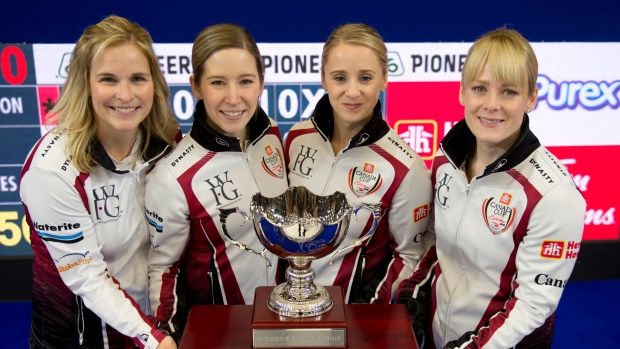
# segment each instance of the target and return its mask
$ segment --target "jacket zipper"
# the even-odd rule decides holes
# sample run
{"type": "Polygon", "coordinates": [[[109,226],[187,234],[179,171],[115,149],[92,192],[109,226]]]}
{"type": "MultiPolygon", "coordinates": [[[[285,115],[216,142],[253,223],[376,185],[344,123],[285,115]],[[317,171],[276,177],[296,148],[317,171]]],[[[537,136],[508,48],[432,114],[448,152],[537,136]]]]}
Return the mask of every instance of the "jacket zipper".
{"type": "MultiPolygon", "coordinates": [[[[471,196],[470,195],[471,191],[470,190],[477,178],[478,177],[474,177],[469,183],[465,175],[464,177],[458,167],[455,167],[456,171],[461,174],[460,178],[464,180],[465,185],[464,189],[460,190],[460,193],[465,193],[466,197],[466,200],[463,211],[460,218],[456,233],[456,247],[459,254],[459,260],[462,261],[463,259],[459,245],[459,240],[467,210],[471,196]]],[[[461,279],[459,281],[451,293],[450,299],[446,308],[445,321],[445,325],[442,330],[443,334],[443,338],[445,338],[447,329],[450,322],[449,317],[451,313],[452,302],[452,298],[456,290],[461,283],[461,279]]],[[[446,154],[446,157],[452,165],[454,165],[451,159],[446,154]]],[[[443,274],[442,277],[446,277],[443,274]]]]}

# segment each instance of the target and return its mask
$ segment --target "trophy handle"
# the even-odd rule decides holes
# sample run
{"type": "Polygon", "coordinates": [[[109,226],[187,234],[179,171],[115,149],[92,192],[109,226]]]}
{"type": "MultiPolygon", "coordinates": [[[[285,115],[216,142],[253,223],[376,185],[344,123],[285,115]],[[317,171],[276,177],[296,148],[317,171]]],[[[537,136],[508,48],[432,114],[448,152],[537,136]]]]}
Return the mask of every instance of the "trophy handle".
{"type": "Polygon", "coordinates": [[[363,203],[357,207],[353,211],[353,217],[356,221],[360,221],[357,217],[357,212],[363,208],[370,210],[373,215],[373,224],[370,230],[363,236],[359,238],[349,245],[343,248],[337,248],[336,251],[330,259],[329,265],[334,265],[334,259],[344,252],[353,248],[359,246],[371,237],[377,229],[379,221],[382,217],[381,212],[381,204],[379,203],[371,204],[363,203]]]}
{"type": "Polygon", "coordinates": [[[223,208],[219,209],[220,213],[220,222],[222,227],[223,233],[227,240],[232,244],[238,246],[240,250],[252,253],[260,256],[267,261],[267,266],[271,269],[272,264],[266,255],[267,250],[265,247],[262,252],[259,252],[250,248],[246,245],[233,239],[229,234],[226,227],[226,223],[227,219],[231,214],[238,213],[244,216],[244,220],[241,226],[242,226],[249,220],[253,218],[247,214],[243,211],[236,207],[233,208],[223,208]]]}

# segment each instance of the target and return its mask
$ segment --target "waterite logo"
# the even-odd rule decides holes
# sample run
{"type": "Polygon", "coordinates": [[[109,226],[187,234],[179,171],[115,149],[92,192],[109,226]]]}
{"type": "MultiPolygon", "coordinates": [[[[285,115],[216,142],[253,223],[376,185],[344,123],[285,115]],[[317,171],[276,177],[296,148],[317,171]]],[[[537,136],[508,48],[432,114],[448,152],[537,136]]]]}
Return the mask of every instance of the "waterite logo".
{"type": "Polygon", "coordinates": [[[424,160],[429,160],[434,157],[437,146],[437,124],[435,120],[400,120],[395,123],[395,129],[399,136],[424,160]]]}

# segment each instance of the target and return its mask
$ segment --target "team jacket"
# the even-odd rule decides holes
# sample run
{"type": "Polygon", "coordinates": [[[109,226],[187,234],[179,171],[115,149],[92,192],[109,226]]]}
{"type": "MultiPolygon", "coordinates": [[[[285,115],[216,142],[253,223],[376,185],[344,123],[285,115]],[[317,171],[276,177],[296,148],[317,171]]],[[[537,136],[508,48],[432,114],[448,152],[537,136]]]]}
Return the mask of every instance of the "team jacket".
{"type": "MultiPolygon", "coordinates": [[[[320,195],[328,195],[338,191],[346,194],[352,207],[356,207],[363,203],[381,203],[382,217],[374,236],[363,245],[337,257],[333,266],[328,265],[332,255],[311,262],[316,274],[315,283],[322,285],[341,285],[348,303],[388,303],[395,294],[398,285],[404,278],[408,278],[424,252],[424,247],[420,242],[427,232],[429,208],[432,197],[430,174],[423,161],[387,124],[382,117],[380,101],[376,105],[372,119],[361,131],[350,140],[347,147],[334,156],[330,141],[333,130],[333,110],[326,95],[318,102],[311,119],[298,123],[289,131],[286,141],[286,164],[291,186],[304,186],[314,193],[320,195]]],[[[366,233],[372,225],[372,218],[369,210],[361,209],[358,214],[359,222],[352,218],[347,234],[340,247],[345,247],[366,233]]]]}
{"type": "Polygon", "coordinates": [[[139,160],[137,171],[121,171],[117,169],[99,141],[93,141],[89,150],[98,165],[91,173],[81,173],[72,164],[65,152],[67,136],[50,132],[41,138],[28,155],[21,175],[20,192],[31,231],[31,240],[34,256],[33,267],[31,335],[41,344],[54,348],[76,348],[84,345],[90,348],[124,348],[131,339],[140,347],[155,348],[166,334],[156,329],[148,310],[147,256],[149,248],[148,225],[144,216],[144,186],[146,173],[156,159],[162,156],[168,147],[164,142],[155,140],[150,145],[146,159],[139,160]]]}
{"type": "Polygon", "coordinates": [[[578,254],[584,226],[585,200],[575,186],[569,173],[560,161],[541,145],[529,129],[529,120],[526,114],[519,140],[502,156],[487,167],[482,175],[473,179],[469,184],[463,171],[459,169],[475,139],[464,121],[457,123],[441,142],[441,149],[434,160],[432,176],[435,191],[434,200],[434,227],[436,246],[423,260],[412,278],[404,283],[398,298],[415,296],[420,284],[432,280],[431,314],[432,322],[432,340],[435,348],[545,348],[551,345],[556,308],[563,290],[572,271],[578,254]],[[434,279],[428,277],[436,253],[438,261],[434,268],[434,279]]]}
{"type": "MultiPolygon", "coordinates": [[[[149,221],[152,244],[149,260],[150,294],[151,305],[161,326],[176,333],[181,331],[186,319],[186,311],[196,304],[252,304],[256,286],[276,285],[277,256],[266,253],[273,266],[269,268],[266,261],[260,256],[243,251],[228,241],[223,233],[219,209],[236,207],[250,214],[250,198],[259,191],[265,196],[276,196],[284,192],[287,187],[280,133],[274,122],[260,109],[249,125],[250,133],[245,152],[241,148],[239,139],[225,136],[217,132],[207,125],[203,102],[199,101],[197,105],[192,129],[171,154],[158,163],[155,169],[147,176],[146,201],[146,215],[149,221]]],[[[227,219],[226,228],[232,239],[244,244],[257,251],[262,251],[264,247],[258,240],[251,221],[244,224],[242,214],[233,214],[227,219]]]]}

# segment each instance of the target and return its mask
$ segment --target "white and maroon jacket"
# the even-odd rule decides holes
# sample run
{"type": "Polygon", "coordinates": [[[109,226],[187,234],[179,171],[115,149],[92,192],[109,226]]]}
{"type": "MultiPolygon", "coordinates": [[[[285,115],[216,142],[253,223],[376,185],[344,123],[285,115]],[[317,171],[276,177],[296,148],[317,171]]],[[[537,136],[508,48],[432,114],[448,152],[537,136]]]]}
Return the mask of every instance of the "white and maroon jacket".
{"type": "MultiPolygon", "coordinates": [[[[287,169],[291,186],[304,186],[317,195],[328,195],[338,191],[346,194],[351,206],[355,208],[363,203],[381,203],[382,217],[374,236],[363,245],[337,257],[333,266],[328,265],[332,254],[312,262],[312,268],[316,271],[315,283],[327,286],[336,285],[342,287],[348,303],[389,303],[401,281],[409,276],[424,253],[424,247],[420,242],[427,231],[430,204],[432,200],[432,189],[429,171],[422,160],[387,124],[382,117],[380,101],[376,105],[372,119],[361,131],[350,140],[347,147],[334,156],[330,141],[333,130],[333,110],[326,94],[317,104],[312,118],[297,124],[289,131],[285,144],[287,169]]],[[[369,210],[361,209],[358,215],[360,223],[352,218],[347,234],[340,247],[345,247],[369,231],[373,223],[369,210]]]]}
{"type": "Polygon", "coordinates": [[[88,150],[98,165],[91,173],[81,173],[72,164],[65,151],[67,135],[50,132],[41,138],[28,155],[21,174],[20,193],[31,230],[31,241],[34,254],[33,267],[31,334],[39,344],[55,348],[74,348],[82,344],[94,348],[123,348],[129,337],[140,347],[155,348],[165,336],[147,316],[149,312],[147,286],[147,258],[149,247],[148,225],[143,213],[145,176],[152,163],[166,152],[168,147],[165,143],[154,139],[149,146],[145,159],[140,159],[132,171],[118,171],[101,144],[95,139],[88,150]]]}
{"type": "Polygon", "coordinates": [[[430,233],[428,239],[436,238],[436,246],[423,261],[411,279],[403,283],[398,298],[414,296],[420,284],[425,280],[432,281],[431,313],[432,321],[432,341],[435,348],[545,348],[551,345],[556,306],[576,261],[584,227],[585,201],[563,164],[539,143],[528,127],[529,120],[526,114],[519,140],[502,156],[486,168],[483,174],[468,183],[464,172],[460,169],[475,139],[464,121],[457,123],[441,142],[441,149],[434,160],[432,174],[435,191],[434,208],[434,237],[430,233]],[[434,269],[434,279],[427,278],[430,270],[434,269]],[[438,261],[434,268],[430,268],[436,255],[438,261]]]}
{"type": "MultiPolygon", "coordinates": [[[[262,257],[241,250],[226,239],[220,221],[220,209],[237,207],[250,215],[250,198],[257,193],[272,197],[282,194],[288,186],[284,165],[280,133],[274,122],[260,108],[248,125],[250,133],[245,152],[241,148],[239,139],[225,136],[208,126],[203,101],[198,101],[192,129],[167,157],[161,160],[147,177],[146,198],[146,216],[149,221],[152,244],[149,260],[150,294],[151,306],[162,327],[176,333],[182,331],[188,311],[195,304],[252,304],[256,286],[272,286],[276,284],[278,258],[270,253],[266,253],[274,267],[269,268],[262,257]]],[[[255,234],[252,222],[243,223],[241,214],[234,214],[228,218],[226,229],[233,239],[259,252],[264,248],[255,234]]]]}

